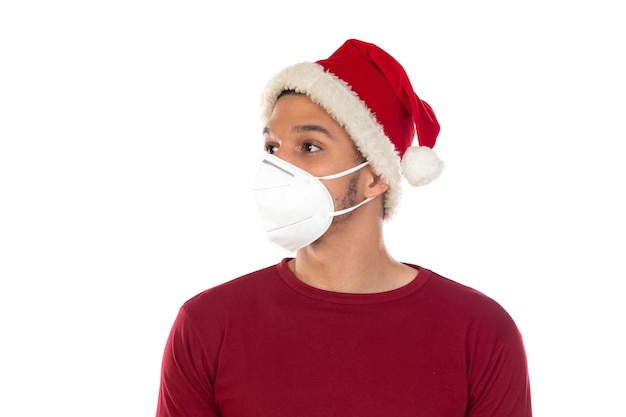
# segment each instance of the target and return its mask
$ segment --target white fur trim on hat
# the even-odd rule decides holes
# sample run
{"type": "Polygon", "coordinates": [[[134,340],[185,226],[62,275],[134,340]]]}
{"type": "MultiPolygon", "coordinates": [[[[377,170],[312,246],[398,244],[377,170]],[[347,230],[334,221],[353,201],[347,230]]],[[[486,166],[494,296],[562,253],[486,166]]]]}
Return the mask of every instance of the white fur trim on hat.
{"type": "Polygon", "coordinates": [[[385,134],[383,128],[378,122],[367,106],[350,87],[347,83],[325,70],[320,64],[305,62],[285,68],[269,81],[263,94],[261,104],[262,122],[267,123],[271,115],[278,96],[285,90],[293,90],[307,95],[313,101],[325,109],[347,132],[351,137],[357,148],[371,165],[376,173],[388,184],[389,188],[385,194],[385,219],[389,219],[395,212],[400,201],[401,189],[401,177],[400,158],[392,142],[385,134]]]}

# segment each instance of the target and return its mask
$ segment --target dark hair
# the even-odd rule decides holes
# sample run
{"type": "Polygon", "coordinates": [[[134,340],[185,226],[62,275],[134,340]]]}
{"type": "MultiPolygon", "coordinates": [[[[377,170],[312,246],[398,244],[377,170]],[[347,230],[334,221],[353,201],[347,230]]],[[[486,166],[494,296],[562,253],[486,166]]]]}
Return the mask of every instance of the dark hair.
{"type": "Polygon", "coordinates": [[[305,95],[305,94],[292,89],[284,89],[277,97],[277,99],[281,98],[282,96],[289,95],[305,95]]]}

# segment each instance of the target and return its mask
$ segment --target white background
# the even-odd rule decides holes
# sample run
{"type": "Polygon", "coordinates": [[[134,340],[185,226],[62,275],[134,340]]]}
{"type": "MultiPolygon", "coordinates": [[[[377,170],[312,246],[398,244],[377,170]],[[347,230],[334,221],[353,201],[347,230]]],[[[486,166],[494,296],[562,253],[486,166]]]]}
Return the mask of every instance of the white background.
{"type": "Polygon", "coordinates": [[[153,416],[155,411],[162,350],[179,305],[199,291],[280,260],[282,255],[263,240],[247,192],[262,155],[257,105],[263,83],[286,64],[326,58],[349,37],[377,43],[404,64],[419,95],[433,106],[443,127],[436,149],[447,165],[442,178],[422,189],[406,187],[399,215],[387,225],[388,244],[397,259],[420,264],[496,298],[512,315],[525,335],[536,416],[623,416],[625,359],[624,324],[625,186],[625,112],[624,14],[616,1],[422,1],[346,2],[334,1],[298,2],[122,1],[15,1],[2,2],[0,17],[0,416],[153,416]]]}

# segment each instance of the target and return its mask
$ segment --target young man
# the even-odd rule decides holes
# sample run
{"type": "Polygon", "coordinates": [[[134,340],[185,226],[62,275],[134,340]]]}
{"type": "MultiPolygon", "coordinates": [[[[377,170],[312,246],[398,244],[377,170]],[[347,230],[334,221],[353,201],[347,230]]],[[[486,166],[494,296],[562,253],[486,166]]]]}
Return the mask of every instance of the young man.
{"type": "Polygon", "coordinates": [[[396,261],[386,250],[383,235],[383,221],[391,217],[397,206],[403,175],[412,185],[424,185],[438,176],[443,165],[432,151],[439,129],[433,110],[414,93],[407,75],[397,61],[375,45],[350,39],[326,60],[289,66],[269,81],[263,100],[265,146],[268,153],[254,182],[254,190],[263,225],[271,242],[295,253],[295,257],[208,290],[184,303],[173,327],[165,349],[157,416],[285,417],[358,416],[531,417],[530,394],[523,341],[512,319],[497,303],[482,294],[415,265],[396,261]],[[419,146],[411,147],[416,132],[419,146]]]}

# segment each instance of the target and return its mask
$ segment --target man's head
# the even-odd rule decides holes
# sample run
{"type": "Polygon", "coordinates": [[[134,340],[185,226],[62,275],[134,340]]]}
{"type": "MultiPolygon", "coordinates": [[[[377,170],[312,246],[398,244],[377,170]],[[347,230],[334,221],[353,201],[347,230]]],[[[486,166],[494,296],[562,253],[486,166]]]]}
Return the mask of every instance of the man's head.
{"type": "Polygon", "coordinates": [[[412,185],[423,185],[436,178],[444,167],[432,150],[440,128],[431,108],[417,97],[403,68],[395,59],[375,45],[355,40],[349,40],[328,58],[312,63],[300,63],[284,69],[267,83],[262,102],[262,116],[264,125],[268,122],[278,98],[286,89],[307,95],[314,102],[321,106],[349,135],[358,151],[370,164],[376,173],[390,186],[385,196],[385,217],[389,218],[394,213],[400,199],[401,179],[403,174],[412,185]],[[416,131],[420,147],[411,147],[416,131]]]}
{"type": "MultiPolygon", "coordinates": [[[[276,102],[271,115],[263,131],[265,151],[299,168],[316,177],[320,178],[334,200],[335,211],[345,210],[355,206],[365,199],[372,199],[385,193],[389,187],[374,171],[364,158],[347,132],[324,108],[314,102],[305,94],[288,91],[280,95],[276,102]],[[348,175],[336,177],[337,174],[356,168],[358,166],[362,167],[348,175]]],[[[350,217],[349,213],[335,218],[335,223],[350,217]]]]}

